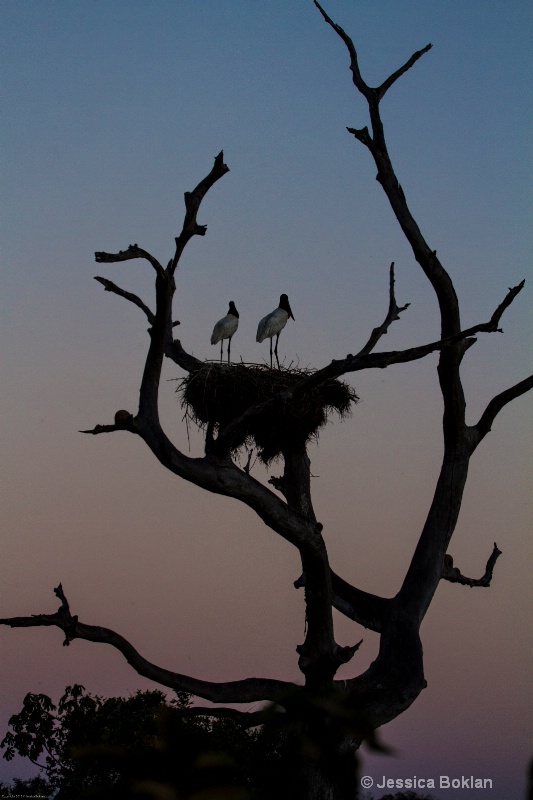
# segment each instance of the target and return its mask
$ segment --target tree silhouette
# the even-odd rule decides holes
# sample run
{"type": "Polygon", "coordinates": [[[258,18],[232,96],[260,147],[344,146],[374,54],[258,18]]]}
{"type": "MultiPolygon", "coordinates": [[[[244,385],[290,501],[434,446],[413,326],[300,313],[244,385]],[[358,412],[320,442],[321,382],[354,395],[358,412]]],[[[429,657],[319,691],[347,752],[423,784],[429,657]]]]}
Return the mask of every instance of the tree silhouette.
{"type": "Polygon", "coordinates": [[[97,800],[135,796],[193,798],[209,790],[210,796],[238,800],[270,798],[272,781],[278,778],[283,765],[278,752],[279,737],[264,729],[251,731],[242,728],[237,721],[230,719],[212,719],[180,713],[190,707],[190,697],[183,693],[170,700],[160,691],[139,691],[127,698],[119,697],[102,698],[86,692],[82,685],[67,686],[57,705],[46,695],[29,693],[25,696],[22,710],[9,719],[11,729],[0,744],[5,750],[5,758],[10,761],[16,753],[27,758],[46,772],[47,780],[35,778],[28,782],[16,781],[8,796],[30,794],[67,800],[88,796],[97,800]]]}
{"type": "Polygon", "coordinates": [[[459,301],[451,278],[414,219],[388,153],[379,104],[388,90],[432,47],[427,44],[377,87],[370,87],[361,76],[355,44],[315,0],[315,6],[347,47],[354,86],[367,102],[371,125],[347,131],[369,151],[377,169],[377,178],[418,263],[436,296],[440,315],[440,338],[401,351],[376,351],[377,345],[408,305],[397,305],[393,264],[390,269],[389,302],[385,317],[359,351],[316,370],[272,370],[236,365],[206,365],[189,354],[173,335],[176,324],[172,314],[176,269],[190,239],[207,234],[197,217],[204,196],[229,171],[220,152],[211,170],[185,198],[185,216],[172,256],[166,267],[136,243],[116,253],[96,252],[96,262],[107,265],[142,258],[155,273],[155,311],[140,298],[104,277],[95,278],[109,291],[138,306],[149,321],[149,344],[140,387],[139,405],[135,412],[117,411],[113,421],[83,432],[95,435],[125,430],[141,438],[162,465],[177,476],[209,492],[233,498],[250,507],[269,528],[299,550],[303,571],[295,586],[305,591],[306,640],[296,648],[304,686],[267,677],[225,682],[211,682],[171,671],[148,661],[120,634],[102,627],[85,624],[72,614],[61,584],[54,590],[61,604],[56,613],[0,620],[11,627],[57,626],[64,631],[66,645],[76,638],[108,643],[120,651],[136,672],[166,687],[218,704],[218,708],[195,707],[190,714],[233,718],[247,728],[266,723],[283,726],[294,769],[286,788],[290,798],[344,800],[355,796],[355,751],[364,738],[408,709],[425,686],[420,627],[441,579],[474,587],[488,587],[500,552],[495,543],[481,578],[465,577],[446,552],[459,516],[470,459],[504,406],[533,387],[533,377],[528,377],[489,400],[475,425],[465,423],[466,402],[461,376],[462,359],[479,334],[499,332],[501,318],[525,284],[511,287],[487,320],[462,328],[459,301]],[[361,590],[331,570],[323,524],[317,520],[312,503],[307,443],[333,408],[342,414],[357,397],[348,389],[344,405],[332,401],[332,393],[346,391],[341,376],[421,359],[438,352],[438,377],[443,403],[443,456],[434,495],[404,580],[395,597],[387,598],[361,590]],[[184,401],[205,430],[205,453],[199,459],[183,454],[164,431],[157,412],[163,359],[168,358],[185,371],[184,401]],[[334,640],[333,609],[381,636],[378,656],[365,672],[348,680],[336,681],[337,669],[351,660],[361,642],[343,648],[334,640]],[[266,485],[251,475],[250,462],[242,469],[234,453],[252,441],[266,462],[278,457],[284,472],[266,485]],[[203,387],[210,403],[203,405],[186,392],[191,384],[203,387]],[[231,705],[262,702],[271,705],[265,710],[239,711],[231,705]],[[306,421],[302,430],[290,422],[291,416],[306,421]]]}

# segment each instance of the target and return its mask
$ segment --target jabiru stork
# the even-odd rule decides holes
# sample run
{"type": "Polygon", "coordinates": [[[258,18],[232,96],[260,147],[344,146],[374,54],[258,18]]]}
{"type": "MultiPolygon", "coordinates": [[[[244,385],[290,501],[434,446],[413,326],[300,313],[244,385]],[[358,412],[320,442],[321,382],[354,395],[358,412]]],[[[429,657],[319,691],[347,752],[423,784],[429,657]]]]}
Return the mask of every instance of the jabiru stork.
{"type": "Polygon", "coordinates": [[[239,321],[239,314],[236,308],[234,301],[230,301],[227,315],[221,319],[215,324],[211,338],[211,345],[216,345],[219,341],[221,344],[220,361],[222,362],[223,356],[223,340],[228,339],[227,355],[228,357],[228,365],[230,362],[230,354],[231,340],[238,327],[239,321]]]}
{"type": "Polygon", "coordinates": [[[278,308],[273,311],[262,319],[259,323],[257,331],[256,342],[262,343],[266,338],[270,338],[270,365],[272,369],[272,338],[276,335],[276,341],[274,351],[279,369],[279,360],[277,351],[280,332],[285,326],[289,318],[294,318],[289,302],[287,294],[281,294],[278,308]]]}

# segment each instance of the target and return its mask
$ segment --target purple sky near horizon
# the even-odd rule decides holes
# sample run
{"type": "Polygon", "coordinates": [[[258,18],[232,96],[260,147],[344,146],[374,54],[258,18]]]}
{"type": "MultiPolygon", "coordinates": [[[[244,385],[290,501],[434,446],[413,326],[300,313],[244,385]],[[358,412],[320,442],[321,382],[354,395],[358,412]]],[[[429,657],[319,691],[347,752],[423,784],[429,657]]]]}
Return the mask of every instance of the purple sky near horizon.
{"type": "MultiPolygon", "coordinates": [[[[261,3],[112,0],[3,1],[0,11],[3,45],[3,463],[1,617],[51,612],[59,606],[52,589],[61,581],[74,612],[85,622],[113,628],[160,666],[214,681],[259,676],[299,680],[295,648],[304,638],[303,595],[291,586],[299,573],[298,554],[245,508],[168,475],[137,438],[123,432],[91,438],[77,431],[111,421],[117,408],[135,409],[147,342],[146,319],[135,307],[104,290],[92,277],[103,274],[153,304],[153,274],[142,262],[96,266],[94,250],[117,251],[136,241],[166,264],[183,218],[183,194],[206,175],[221,148],[230,170],[205,199],[198,219],[209,231],[189,244],[178,271],[175,313],[184,347],[200,358],[217,358],[208,338],[232,298],[242,316],[231,354],[248,362],[268,359],[268,344],[255,344],[256,323],[287,291],[294,313],[279,341],[285,361],[318,367],[360,348],[387,311],[389,264],[395,261],[397,301],[412,305],[389,331],[381,349],[401,349],[437,338],[437,306],[376,180],[369,154],[345,129],[367,125],[367,111],[351,83],[346,49],[309,0],[261,3]]],[[[464,359],[469,422],[474,422],[492,396],[528,375],[531,351],[531,40],[533,11],[525,0],[484,4],[330,0],[324,6],[355,40],[366,81],[377,85],[429,41],[434,47],[390,90],[382,104],[387,139],[397,174],[420,227],[455,281],[465,326],[487,320],[510,287],[526,277],[526,286],[502,319],[503,334],[480,337],[464,359]]],[[[407,712],[380,732],[398,753],[393,759],[366,755],[362,774],[390,778],[472,775],[494,779],[490,800],[521,799],[533,735],[531,708],[531,397],[522,397],[502,411],[472,462],[462,513],[449,551],[464,574],[480,577],[495,540],[502,551],[491,589],[470,589],[442,582],[422,628],[428,687],[407,712]]],[[[322,521],[333,568],[362,589],[389,596],[397,591],[417,540],[434,488],[441,453],[440,404],[434,357],[408,365],[347,377],[362,399],[347,422],[328,425],[310,451],[317,516],[322,521]]],[[[64,649],[60,630],[2,628],[0,737],[29,690],[58,698],[67,684],[82,683],[92,692],[110,696],[155,686],[136,675],[113,649],[79,641],[64,649]]],[[[201,453],[198,434],[187,435],[175,391],[179,368],[166,364],[160,407],[168,435],[187,452],[201,453]]],[[[360,673],[376,656],[378,637],[335,614],[337,641],[365,643],[339,677],[360,673]]],[[[1,761],[0,780],[33,773],[24,763],[1,761]]],[[[464,800],[475,792],[428,790],[439,799],[464,800]]],[[[253,474],[263,481],[280,470],[254,466],[253,474]]]]}

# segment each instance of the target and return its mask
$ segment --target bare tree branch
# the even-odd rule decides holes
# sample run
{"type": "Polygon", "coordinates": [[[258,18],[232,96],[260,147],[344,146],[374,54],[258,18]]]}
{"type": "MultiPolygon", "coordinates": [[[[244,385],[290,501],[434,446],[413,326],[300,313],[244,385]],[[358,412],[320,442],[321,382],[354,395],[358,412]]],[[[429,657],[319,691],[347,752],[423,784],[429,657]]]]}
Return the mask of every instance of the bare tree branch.
{"type": "Polygon", "coordinates": [[[489,587],[492,579],[494,567],[497,560],[502,553],[494,542],[494,548],[487,562],[484,575],[479,579],[474,579],[463,576],[459,569],[453,565],[453,558],[448,554],[445,555],[442,569],[442,578],[450,582],[465,585],[472,587],[489,587]]]}
{"type": "Polygon", "coordinates": [[[516,297],[522,290],[525,284],[525,280],[522,280],[517,286],[509,288],[508,293],[496,309],[488,322],[479,324],[463,331],[463,336],[471,336],[481,332],[503,332],[499,325],[504,312],[509,307],[516,297]]]}
{"type": "Polygon", "coordinates": [[[396,303],[394,287],[395,283],[394,268],[394,262],[392,262],[390,267],[389,288],[389,307],[387,315],[383,323],[372,331],[370,338],[364,347],[359,351],[358,356],[367,354],[373,350],[380,338],[388,332],[388,329],[392,322],[399,320],[400,313],[407,309],[410,303],[400,307],[396,303]]]}
{"type": "Polygon", "coordinates": [[[46,614],[0,619],[0,624],[12,627],[30,627],[53,626],[60,628],[65,635],[64,646],[69,646],[74,639],[83,639],[89,641],[109,644],[120,652],[137,673],[175,691],[182,691],[215,703],[243,703],[267,700],[274,701],[281,693],[294,686],[289,682],[258,678],[250,678],[239,681],[215,683],[194,678],[159,667],[141,656],[133,646],[123,637],[110,629],[81,623],[76,615],[72,615],[61,584],[53,590],[62,603],[55,614],[46,614]]]}
{"type": "Polygon", "coordinates": [[[230,169],[224,164],[222,151],[215,158],[214,166],[210,172],[196,187],[192,192],[185,195],[186,212],[182,232],[176,239],[175,255],[164,271],[158,271],[156,279],[156,311],[151,331],[151,339],[141,382],[138,417],[153,427],[159,427],[158,398],[159,387],[163,358],[170,341],[173,324],[172,319],[172,303],[175,290],[174,274],[185,246],[194,235],[205,235],[206,227],[198,225],[196,219],[200,205],[208,190],[230,169]]]}
{"type": "Polygon", "coordinates": [[[115,414],[114,424],[110,425],[98,425],[92,429],[78,431],[81,432],[96,435],[102,433],[114,432],[120,430],[127,430],[133,433],[139,433],[137,427],[136,420],[131,413],[123,409],[119,409],[115,414]]]}
{"type": "Polygon", "coordinates": [[[420,50],[415,52],[402,67],[397,70],[378,87],[377,92],[378,98],[380,101],[386,92],[394,83],[399,78],[404,74],[427,52],[432,48],[432,44],[430,43],[420,50]]]}
{"type": "Polygon", "coordinates": [[[153,313],[143,301],[136,295],[121,288],[108,279],[99,276],[95,276],[95,280],[102,284],[104,286],[105,290],[116,294],[126,299],[140,308],[145,314],[150,324],[153,324],[154,318],[155,318],[153,313]]]}
{"type": "Polygon", "coordinates": [[[117,253],[109,253],[101,251],[95,253],[95,260],[99,263],[114,263],[141,258],[146,259],[152,266],[155,270],[157,274],[161,275],[165,272],[158,260],[147,251],[135,244],[130,246],[124,251],[120,251],[117,253]]]}
{"type": "Polygon", "coordinates": [[[345,359],[333,360],[330,364],[303,378],[284,391],[266,401],[252,406],[226,426],[219,434],[216,440],[217,448],[220,453],[228,451],[231,447],[234,439],[238,432],[246,426],[250,419],[262,413],[267,409],[290,401],[300,396],[310,389],[331,378],[337,378],[347,373],[362,371],[368,369],[384,369],[392,365],[419,360],[432,353],[445,349],[461,341],[465,349],[473,345],[476,340],[461,332],[455,336],[400,351],[395,351],[357,354],[357,355],[348,354],[345,359]]]}
{"type": "Polygon", "coordinates": [[[533,375],[532,375],[500,393],[490,401],[477,424],[468,429],[472,437],[471,439],[474,449],[490,430],[496,416],[508,403],[520,396],[533,389],[533,375]]]}
{"type": "MultiPolygon", "coordinates": [[[[379,368],[420,358],[441,349],[441,382],[447,410],[454,431],[459,430],[463,402],[458,369],[463,353],[475,341],[471,337],[476,331],[497,329],[496,320],[515,296],[509,295],[488,323],[464,331],[460,331],[457,298],[449,277],[438,260],[435,252],[429,249],[407,207],[404,194],[395,177],[386,148],[378,106],[380,97],[428,48],[416,54],[377,90],[369,88],[361,78],[357,62],[357,54],[351,40],[338,25],[334,27],[350,50],[354,82],[368,100],[373,132],[373,139],[366,128],[356,132],[358,137],[370,149],[378,167],[378,177],[388,196],[394,211],[417,257],[437,292],[441,308],[443,337],[437,342],[400,352],[375,354],[371,352],[391,323],[408,306],[398,307],[394,295],[394,272],[391,266],[388,312],[384,323],[373,331],[368,342],[357,356],[349,355],[304,379],[268,403],[286,402],[329,377],[337,377],[347,372],[371,368],[379,368]]],[[[307,562],[304,570],[308,609],[315,607],[320,624],[312,625],[307,644],[315,637],[313,648],[299,647],[302,667],[321,658],[320,649],[330,659],[335,646],[331,626],[324,624],[324,608],[330,616],[331,604],[371,628],[381,631],[391,613],[390,601],[367,595],[331,576],[321,534],[317,536],[312,524],[303,536],[286,529],[281,530],[272,508],[266,513],[263,504],[260,514],[271,527],[297,546],[307,562]],[[316,604],[311,587],[321,587],[322,595],[316,604]],[[321,627],[331,633],[321,639],[316,633],[321,627]]],[[[186,199],[186,216],[181,236],[176,241],[176,256],[156,290],[161,322],[158,332],[151,339],[158,342],[159,350],[189,371],[197,370],[202,363],[186,354],[180,343],[171,341],[168,297],[175,291],[169,275],[175,267],[184,245],[193,234],[205,234],[205,228],[195,222],[200,201],[212,182],[223,174],[223,161],[218,157],[213,170],[186,199]]],[[[135,432],[140,433],[161,462],[186,479],[196,481],[190,468],[191,460],[180,465],[178,456],[160,430],[152,401],[148,413],[139,415],[135,422],[135,432]]],[[[218,457],[215,472],[220,475],[220,465],[230,466],[225,458],[237,427],[251,416],[262,412],[265,404],[257,404],[227,426],[208,450],[210,457],[218,457]]],[[[236,496],[258,510],[257,498],[245,492],[234,493],[217,483],[216,492],[236,496]]],[[[213,492],[211,481],[203,473],[198,483],[213,492]]],[[[463,483],[461,476],[454,491],[459,498],[463,483]]],[[[103,432],[114,428],[110,426],[99,426],[92,432],[103,432]]],[[[455,523],[451,517],[446,530],[450,536],[455,523]]],[[[441,505],[439,494],[429,517],[441,505]]],[[[356,647],[346,649],[346,658],[355,652],[356,647]]],[[[421,555],[416,552],[414,559],[415,569],[421,555]]],[[[424,587],[426,600],[431,590],[424,587]]],[[[447,475],[448,463],[442,475],[447,475]]]]}
{"type": "Polygon", "coordinates": [[[390,606],[390,600],[361,590],[356,588],[332,571],[332,602],[334,606],[340,613],[366,628],[380,633],[390,606]]]}
{"type": "MultiPolygon", "coordinates": [[[[349,354],[344,360],[335,360],[329,365],[305,377],[288,389],[268,400],[250,407],[243,414],[236,418],[220,432],[216,442],[217,451],[221,453],[228,452],[232,445],[236,435],[249,423],[250,419],[261,414],[268,408],[288,402],[329,378],[338,377],[349,372],[354,372],[366,369],[385,368],[391,365],[421,359],[435,351],[466,340],[469,347],[474,343],[473,336],[478,333],[499,331],[498,325],[504,312],[524,286],[524,280],[517,286],[510,289],[505,299],[499,305],[488,322],[475,325],[453,337],[402,351],[396,351],[371,354],[372,350],[388,328],[410,304],[399,307],[396,302],[394,290],[394,264],[390,266],[389,307],[387,315],[382,325],[374,329],[368,341],[356,356],[349,354]]],[[[201,367],[202,363],[185,352],[178,340],[167,346],[167,352],[177,363],[188,371],[193,371],[201,367]]]]}
{"type": "Polygon", "coordinates": [[[165,356],[176,363],[183,369],[188,372],[194,372],[199,370],[203,367],[204,362],[186,352],[183,347],[180,340],[172,340],[172,336],[169,336],[165,344],[165,356]]]}
{"type": "Polygon", "coordinates": [[[82,432],[96,435],[126,428],[139,435],[145,442],[161,464],[178,476],[210,492],[237,499],[254,510],[267,526],[299,549],[317,550],[317,525],[311,520],[305,518],[298,510],[291,507],[270,489],[240,468],[229,459],[208,456],[201,458],[194,458],[186,456],[177,449],[159,426],[130,415],[126,412],[115,425],[98,425],[93,429],[82,432]]]}
{"type": "Polygon", "coordinates": [[[500,330],[498,327],[499,322],[504,312],[510,305],[518,294],[523,288],[525,284],[525,280],[522,280],[516,287],[510,287],[508,293],[504,299],[496,309],[487,328],[488,331],[496,330],[500,330]]]}
{"type": "MultiPolygon", "coordinates": [[[[465,352],[474,341],[471,337],[477,332],[498,330],[499,318],[520,290],[521,285],[510,291],[489,322],[482,326],[461,331],[459,303],[451,278],[423,236],[408,206],[404,192],[395,174],[387,147],[378,103],[388,88],[430,48],[419,51],[402,68],[391,75],[377,90],[369,87],[361,77],[355,47],[350,37],[328,17],[315,1],[324,18],[341,38],[349,51],[354,84],[367,101],[371,123],[372,135],[367,127],[348,129],[369,151],[377,167],[377,177],[416,259],[434,289],[439,305],[441,321],[441,340],[438,373],[444,404],[443,426],[444,448],[443,460],[434,496],[422,532],[400,591],[384,608],[381,623],[381,639],[379,656],[369,670],[374,682],[387,680],[387,673],[401,654],[409,650],[412,658],[411,666],[412,674],[404,676],[405,685],[411,684],[413,695],[419,693],[424,684],[422,655],[418,629],[440,580],[444,555],[457,522],[468,471],[469,459],[475,445],[475,433],[468,429],[465,420],[466,403],[460,375],[460,365],[465,352]],[[418,681],[414,676],[418,669],[418,681]]],[[[487,409],[482,426],[487,424],[508,397],[504,394],[487,409]]],[[[354,680],[353,686],[366,686],[369,677],[362,676],[354,680]]],[[[391,704],[400,702],[397,697],[391,704]]],[[[346,592],[340,602],[345,602],[346,592]]]]}
{"type": "Polygon", "coordinates": [[[93,429],[89,429],[79,430],[78,432],[87,434],[98,435],[98,434],[114,432],[118,430],[122,430],[124,428],[114,424],[105,425],[101,424],[97,424],[93,429]]]}
{"type": "MultiPolygon", "coordinates": [[[[388,313],[382,325],[374,329],[367,343],[356,356],[349,354],[345,359],[334,360],[327,366],[303,378],[288,389],[264,402],[252,406],[223,429],[216,440],[217,451],[221,453],[229,451],[237,434],[249,423],[250,419],[261,414],[268,408],[288,402],[329,378],[338,377],[349,372],[354,372],[366,369],[385,368],[391,365],[420,359],[436,351],[461,343],[465,349],[475,343],[474,335],[481,332],[496,332],[502,315],[525,285],[523,281],[511,289],[493,314],[488,322],[478,324],[445,339],[402,351],[370,353],[380,339],[387,332],[388,328],[410,304],[398,307],[396,302],[394,290],[394,262],[390,266],[389,306],[388,313]]],[[[176,360],[191,371],[202,362],[186,362],[187,355],[179,342],[175,342],[179,347],[179,354],[176,360]]]]}
{"type": "Polygon", "coordinates": [[[435,251],[429,247],[408,207],[404,193],[394,172],[385,141],[383,126],[379,110],[379,102],[386,90],[403,74],[428,50],[429,46],[414,54],[408,62],[385,81],[379,89],[370,88],[362,79],[358,65],[357,52],[353,41],[340,26],[333,22],[318,3],[314,0],[325,20],[341,38],[349,51],[354,84],[367,101],[372,127],[372,137],[366,127],[361,129],[349,129],[371,152],[378,170],[377,178],[386,193],[394,213],[413,251],[415,257],[434,288],[441,312],[441,338],[458,335],[461,327],[457,297],[450,277],[438,259],[435,251]]]}
{"type": "Polygon", "coordinates": [[[354,85],[367,99],[376,98],[378,103],[395,81],[408,71],[422,56],[433,47],[429,44],[421,50],[414,53],[406,63],[392,74],[392,75],[377,88],[369,87],[363,79],[359,68],[357,52],[352,40],[341,27],[333,21],[317,1],[318,0],[314,0],[314,4],[318,8],[324,19],[335,31],[344,42],[349,52],[351,64],[350,68],[352,72],[354,85]]]}
{"type": "MultiPolygon", "coordinates": [[[[384,619],[390,605],[390,600],[363,591],[354,587],[331,570],[331,600],[333,607],[345,616],[366,628],[377,632],[381,631],[384,619]]],[[[306,586],[307,576],[305,569],[294,583],[294,587],[298,589],[306,586]]]]}
{"type": "Polygon", "coordinates": [[[184,196],[185,200],[186,212],[182,230],[179,236],[175,239],[176,245],[175,255],[168,267],[169,273],[173,275],[183,251],[190,238],[195,235],[205,235],[208,226],[197,224],[197,214],[201,203],[205,195],[214,184],[229,171],[229,167],[223,162],[223,150],[216,156],[213,168],[209,174],[203,179],[199,183],[192,192],[186,192],[184,196]]]}
{"type": "MultiPolygon", "coordinates": [[[[290,503],[286,504],[276,495],[243,470],[239,469],[229,461],[222,471],[209,458],[199,459],[189,459],[174,448],[161,431],[156,438],[154,429],[149,429],[149,438],[136,420],[126,410],[115,414],[115,425],[98,425],[93,429],[82,432],[93,434],[112,432],[126,428],[143,437],[160,462],[170,470],[209,491],[233,497],[250,506],[269,527],[298,548],[301,553],[309,552],[308,559],[316,558],[317,548],[322,540],[321,536],[322,526],[309,511],[312,506],[301,505],[298,500],[289,493],[290,503]]],[[[342,613],[371,630],[380,630],[387,601],[379,597],[357,589],[332,573],[333,591],[330,602],[342,613]]],[[[345,659],[347,652],[333,648],[336,655],[345,659]]],[[[307,483],[311,473],[307,465],[307,483]]]]}
{"type": "Polygon", "coordinates": [[[344,42],[349,52],[351,62],[350,66],[353,76],[353,82],[361,93],[366,97],[372,94],[373,90],[364,82],[359,69],[357,52],[352,40],[341,27],[332,20],[318,2],[314,0],[314,4],[318,8],[324,19],[335,31],[344,42]]]}

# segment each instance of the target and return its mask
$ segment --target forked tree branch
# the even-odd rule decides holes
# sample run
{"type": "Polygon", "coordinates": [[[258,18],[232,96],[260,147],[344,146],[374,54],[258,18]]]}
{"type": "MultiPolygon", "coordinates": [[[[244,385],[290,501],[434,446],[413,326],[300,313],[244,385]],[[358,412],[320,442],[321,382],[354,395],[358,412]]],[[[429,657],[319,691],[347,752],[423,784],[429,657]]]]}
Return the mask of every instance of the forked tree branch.
{"type": "MultiPolygon", "coordinates": [[[[340,26],[333,22],[315,0],[324,18],[340,37],[349,51],[354,84],[367,101],[371,124],[371,134],[367,127],[349,130],[371,153],[377,168],[377,177],[414,255],[434,289],[439,305],[441,320],[441,342],[438,374],[444,405],[443,425],[444,447],[443,461],[435,493],[423,530],[401,589],[394,601],[395,614],[401,613],[406,620],[422,620],[440,579],[443,558],[457,521],[468,471],[469,459],[480,437],[503,404],[528,388],[527,380],[491,401],[476,430],[468,428],[465,421],[466,402],[460,374],[460,367],[465,351],[473,342],[472,336],[479,332],[498,330],[499,319],[523,286],[523,282],[511,290],[496,310],[488,323],[461,331],[459,303],[451,278],[423,236],[408,206],[404,192],[395,174],[387,148],[379,106],[383,93],[428,50],[429,46],[413,55],[404,66],[395,72],[376,89],[369,87],[362,78],[359,68],[356,49],[351,39],[340,26]]],[[[381,655],[387,651],[386,639],[394,640],[394,631],[382,638],[381,655]]]]}
{"type": "Polygon", "coordinates": [[[420,57],[430,49],[430,45],[415,53],[403,66],[384,81],[378,89],[370,88],[362,78],[359,68],[356,48],[352,40],[345,31],[328,16],[318,2],[314,0],[315,4],[326,21],[341,38],[349,52],[354,85],[367,101],[372,128],[372,136],[366,127],[361,129],[347,128],[351,133],[368,148],[375,162],[378,171],[377,178],[386,193],[394,213],[407,239],[413,250],[413,254],[431,283],[438,299],[441,315],[441,338],[457,335],[461,329],[458,300],[450,277],[438,259],[435,250],[431,249],[422,234],[409,208],[403,191],[395,174],[387,148],[379,108],[379,103],[384,94],[397,79],[408,71],[420,57]]]}
{"type": "Polygon", "coordinates": [[[216,683],[197,679],[159,667],[146,659],[122,636],[107,628],[85,624],[79,621],[77,615],[72,615],[61,584],[53,590],[62,603],[55,614],[41,614],[28,617],[17,617],[0,619],[0,623],[14,628],[52,626],[60,628],[65,635],[64,646],[68,646],[75,638],[110,645],[119,651],[138,674],[176,691],[182,691],[215,703],[243,703],[267,700],[273,701],[283,692],[295,686],[289,682],[258,678],[251,678],[238,681],[216,683]]]}
{"type": "MultiPolygon", "coordinates": [[[[350,51],[354,81],[369,101],[374,137],[367,133],[365,142],[382,168],[381,180],[402,226],[402,215],[413,222],[411,229],[413,249],[423,262],[432,282],[447,298],[447,304],[440,302],[444,320],[449,312],[451,321],[458,306],[451,282],[438,261],[435,252],[430,252],[407,209],[404,195],[396,180],[387,154],[378,107],[379,99],[392,84],[413,65],[428,48],[415,54],[377,90],[371,89],[362,81],[357,63],[357,55],[351,39],[337,26],[333,27],[341,34],[350,51]]],[[[455,344],[461,347],[455,352],[461,355],[472,342],[471,336],[482,330],[496,330],[499,318],[521,287],[516,287],[499,307],[489,322],[475,327],[421,347],[400,352],[374,354],[371,352],[391,323],[408,306],[398,307],[394,295],[394,271],[391,265],[389,296],[389,309],[384,323],[373,331],[369,340],[357,356],[348,355],[346,359],[334,362],[280,395],[268,403],[286,402],[329,377],[337,377],[346,372],[369,368],[383,368],[394,363],[402,363],[422,357],[436,350],[449,349],[455,344]]],[[[388,601],[362,593],[337,579],[330,601],[350,616],[375,629],[381,629],[388,601]]],[[[212,173],[200,183],[194,192],[186,195],[186,216],[182,233],[176,240],[176,253],[178,257],[190,235],[205,233],[205,227],[196,225],[196,215],[200,202],[212,180],[223,174],[221,158],[217,157],[212,173]]],[[[199,368],[202,363],[186,354],[179,342],[172,342],[167,305],[165,325],[161,325],[156,339],[166,355],[191,371],[199,368]]],[[[235,420],[220,433],[216,442],[218,455],[226,453],[235,431],[245,419],[263,411],[263,403],[249,409],[242,418],[235,420]]],[[[128,418],[113,426],[97,426],[91,433],[97,433],[126,428],[139,432],[137,420],[128,418]]],[[[458,359],[448,359],[453,368],[448,370],[448,377],[453,373],[454,392],[460,385],[458,378],[458,359]]],[[[145,429],[140,433],[156,453],[160,448],[151,445],[145,429]]],[[[167,279],[164,295],[174,288],[167,279]]],[[[454,323],[443,325],[443,329],[453,330],[454,323]]],[[[291,536],[292,541],[301,547],[302,541],[291,536]]],[[[172,271],[177,263],[175,259],[167,269],[172,271]]],[[[183,474],[189,481],[192,476],[183,474]]]]}
{"type": "Polygon", "coordinates": [[[369,87],[362,77],[359,66],[357,52],[352,40],[341,27],[333,21],[318,2],[314,0],[314,4],[318,8],[324,19],[336,32],[344,42],[349,52],[351,61],[350,68],[352,72],[354,84],[359,91],[369,100],[376,98],[378,102],[382,99],[387,90],[423,56],[428,51],[433,47],[429,44],[421,50],[414,53],[403,66],[397,70],[385,81],[380,86],[376,88],[369,87]]]}
{"type": "Polygon", "coordinates": [[[453,558],[447,553],[444,558],[442,572],[442,578],[450,582],[465,585],[472,587],[489,587],[493,576],[493,572],[496,561],[502,553],[494,542],[494,548],[487,562],[484,575],[479,579],[475,579],[469,578],[463,575],[458,568],[453,566],[453,558]]]}

